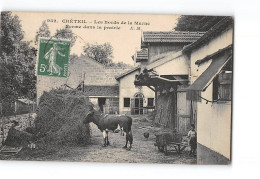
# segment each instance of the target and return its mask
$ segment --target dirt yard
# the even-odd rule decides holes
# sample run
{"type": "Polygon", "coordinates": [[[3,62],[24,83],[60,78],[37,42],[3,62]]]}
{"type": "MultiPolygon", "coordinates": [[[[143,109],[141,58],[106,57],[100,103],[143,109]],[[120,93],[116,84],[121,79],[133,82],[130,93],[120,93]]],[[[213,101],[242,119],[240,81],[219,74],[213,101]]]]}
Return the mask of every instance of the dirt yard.
{"type": "Polygon", "coordinates": [[[109,133],[110,146],[102,147],[103,141],[102,133],[100,132],[94,124],[91,124],[92,134],[91,145],[84,146],[66,147],[56,149],[42,150],[38,149],[38,150],[23,149],[17,155],[8,157],[0,156],[0,159],[15,160],[35,160],[42,161],[46,160],[57,161],[71,161],[94,162],[102,162],[125,163],[164,163],[187,164],[196,164],[196,157],[189,157],[188,153],[188,149],[184,150],[180,157],[177,153],[172,153],[166,156],[162,153],[158,151],[157,147],[154,146],[155,141],[155,137],[154,133],[159,129],[152,127],[151,123],[147,121],[143,122],[139,122],[138,118],[134,118],[134,120],[132,128],[134,140],[132,150],[130,151],[122,148],[125,143],[125,136],[121,136],[120,133],[109,133]],[[147,140],[143,135],[144,132],[149,132],[150,136],[147,140]]]}

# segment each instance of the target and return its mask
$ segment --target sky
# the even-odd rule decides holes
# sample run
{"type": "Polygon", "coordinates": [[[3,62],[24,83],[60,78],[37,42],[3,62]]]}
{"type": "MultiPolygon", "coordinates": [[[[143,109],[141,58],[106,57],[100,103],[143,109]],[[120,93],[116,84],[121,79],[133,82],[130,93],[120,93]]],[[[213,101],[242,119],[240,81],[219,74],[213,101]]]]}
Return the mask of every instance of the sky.
{"type": "MultiPolygon", "coordinates": [[[[21,21],[22,28],[25,32],[24,36],[24,40],[29,41],[34,41],[36,33],[42,24],[42,22],[46,20],[52,35],[59,29],[63,28],[67,25],[72,26],[81,26],[81,28],[72,28],[73,33],[77,35],[77,40],[72,48],[70,54],[74,53],[80,55],[83,51],[83,46],[87,43],[95,43],[102,44],[108,41],[113,47],[114,62],[122,62],[133,65],[134,63],[131,57],[135,52],[136,50],[140,49],[141,39],[141,31],[171,31],[176,25],[179,15],[162,15],[140,14],[99,14],[77,13],[51,13],[17,12],[13,12],[14,15],[18,15],[21,21]],[[88,26],[95,27],[95,29],[83,28],[85,25],[88,26]],[[115,29],[104,29],[104,27],[117,28],[115,29]],[[133,25],[136,21],[140,25],[133,25]],[[102,29],[97,29],[98,25],[102,29]],[[136,30],[138,26],[141,30],[136,30]],[[127,22],[132,22],[132,25],[127,22]],[[105,21],[109,22],[110,24],[106,23],[105,21]],[[82,20],[80,21],[74,21],[76,20],[82,20]],[[120,23],[118,24],[112,24],[114,23],[120,23]]],[[[34,46],[34,42],[30,44],[34,46]]]]}

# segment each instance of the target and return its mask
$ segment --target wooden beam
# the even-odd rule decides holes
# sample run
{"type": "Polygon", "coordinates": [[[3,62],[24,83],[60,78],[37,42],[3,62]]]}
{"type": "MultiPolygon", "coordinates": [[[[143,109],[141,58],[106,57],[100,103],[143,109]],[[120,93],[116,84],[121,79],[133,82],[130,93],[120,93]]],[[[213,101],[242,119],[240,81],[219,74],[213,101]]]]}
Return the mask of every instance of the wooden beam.
{"type": "Polygon", "coordinates": [[[190,80],[186,79],[172,80],[159,76],[155,76],[150,78],[158,79],[169,82],[187,82],[190,80]]]}
{"type": "Polygon", "coordinates": [[[149,88],[153,91],[155,92],[155,89],[150,86],[146,86],[149,88]]]}

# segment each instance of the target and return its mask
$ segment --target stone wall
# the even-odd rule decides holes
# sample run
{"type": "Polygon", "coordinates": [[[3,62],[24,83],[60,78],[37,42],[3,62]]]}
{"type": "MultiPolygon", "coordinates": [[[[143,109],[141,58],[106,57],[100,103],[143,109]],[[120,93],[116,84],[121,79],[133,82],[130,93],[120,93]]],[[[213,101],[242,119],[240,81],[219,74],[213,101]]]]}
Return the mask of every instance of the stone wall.
{"type": "Polygon", "coordinates": [[[9,129],[11,128],[12,124],[11,120],[12,121],[16,121],[20,124],[14,128],[16,128],[18,130],[22,131],[26,129],[28,127],[34,127],[34,121],[36,117],[36,114],[34,113],[30,113],[32,114],[25,114],[13,116],[9,116],[3,117],[0,119],[0,145],[1,147],[3,143],[6,139],[8,135],[9,129]]]}

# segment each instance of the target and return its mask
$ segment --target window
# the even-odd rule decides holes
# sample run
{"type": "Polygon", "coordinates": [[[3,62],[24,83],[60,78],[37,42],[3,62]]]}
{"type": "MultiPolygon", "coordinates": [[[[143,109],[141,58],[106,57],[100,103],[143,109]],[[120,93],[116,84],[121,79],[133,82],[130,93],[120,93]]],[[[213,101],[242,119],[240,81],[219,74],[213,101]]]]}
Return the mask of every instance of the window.
{"type": "Polygon", "coordinates": [[[124,98],[124,107],[130,107],[130,98],[124,98]]]}
{"type": "Polygon", "coordinates": [[[148,98],[148,102],[147,106],[149,107],[153,107],[154,105],[154,98],[148,98]]]}
{"type": "Polygon", "coordinates": [[[231,101],[232,95],[232,71],[222,71],[218,76],[217,75],[213,81],[213,100],[216,101],[216,100],[221,101],[231,101]]]}

